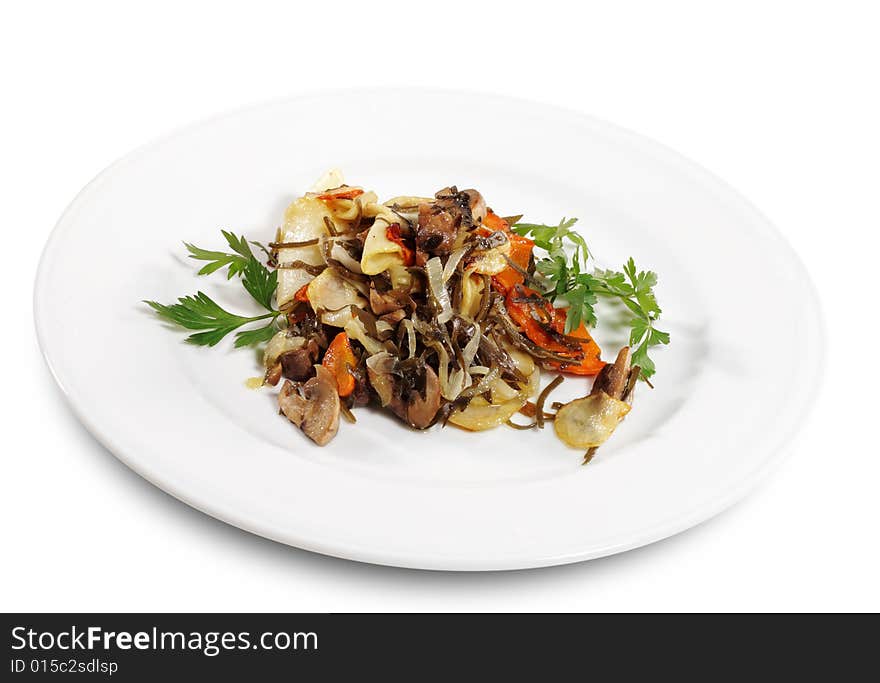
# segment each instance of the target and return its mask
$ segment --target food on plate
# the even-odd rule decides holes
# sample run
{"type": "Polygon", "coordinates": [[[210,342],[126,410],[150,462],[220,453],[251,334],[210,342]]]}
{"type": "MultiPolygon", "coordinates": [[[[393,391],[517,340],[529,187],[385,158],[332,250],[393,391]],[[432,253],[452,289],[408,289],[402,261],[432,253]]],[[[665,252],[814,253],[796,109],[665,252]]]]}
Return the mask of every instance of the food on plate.
{"type": "Polygon", "coordinates": [[[227,279],[238,279],[261,310],[253,315],[232,314],[201,291],[169,305],[146,301],[163,318],[193,331],[187,342],[212,347],[233,332],[235,347],[262,345],[263,386],[278,387],[278,411],[319,446],[334,439],[341,417],[354,423],[355,409],[370,405],[385,409],[414,430],[447,423],[472,432],[506,425],[518,429],[542,429],[550,421],[562,442],[586,452],[587,463],[629,412],[638,379],[648,380],[656,372],[650,349],[669,343],[669,335],[655,327],[661,311],[654,293],[657,275],[637,269],[631,257],[620,271],[595,268],[585,238],[573,229],[576,218],[550,225],[522,222],[522,216],[502,216],[491,209],[479,191],[447,186],[430,197],[398,196],[381,203],[374,192],[345,184],[341,172],[333,170],[288,207],[273,240],[264,245],[222,230],[229,251],[213,251],[185,243],[191,258],[205,262],[198,275],[225,270],[227,279]],[[599,299],[614,301],[629,327],[629,345],[621,349],[613,363],[606,363],[591,331],[596,325],[599,299]],[[563,404],[547,401],[565,374],[584,385],[584,397],[563,404]],[[554,377],[541,389],[543,371],[554,377]],[[589,392],[586,377],[596,377],[589,392]]]}

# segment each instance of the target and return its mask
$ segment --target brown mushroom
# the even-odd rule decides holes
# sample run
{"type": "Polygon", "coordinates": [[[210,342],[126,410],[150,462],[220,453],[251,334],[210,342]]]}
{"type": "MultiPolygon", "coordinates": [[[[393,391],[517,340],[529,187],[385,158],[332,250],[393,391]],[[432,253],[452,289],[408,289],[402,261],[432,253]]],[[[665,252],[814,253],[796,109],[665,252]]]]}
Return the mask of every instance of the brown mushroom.
{"type": "Polygon", "coordinates": [[[486,204],[478,191],[471,189],[460,191],[453,185],[435,193],[435,202],[419,204],[416,238],[417,251],[422,254],[443,255],[450,253],[454,248],[459,228],[470,229],[486,216],[486,204]]]}
{"type": "Polygon", "coordinates": [[[398,309],[390,312],[380,316],[379,319],[393,326],[395,326],[402,320],[406,317],[406,312],[402,309],[398,309]]]}
{"type": "MultiPolygon", "coordinates": [[[[614,363],[605,365],[596,377],[589,396],[597,396],[604,394],[612,399],[631,405],[636,384],[642,369],[638,366],[631,366],[631,360],[632,356],[630,347],[626,346],[620,350],[614,363]]],[[[585,453],[583,464],[587,464],[593,458],[599,446],[592,446],[585,453]]]]}
{"type": "Polygon", "coordinates": [[[315,366],[316,374],[303,385],[300,393],[292,382],[286,381],[279,395],[279,407],[287,418],[302,429],[305,434],[320,446],[326,445],[335,435],[338,430],[340,411],[340,403],[335,380],[331,373],[322,365],[315,366]]]}
{"type": "Polygon", "coordinates": [[[391,291],[381,293],[375,288],[375,283],[371,283],[369,294],[370,307],[373,313],[377,316],[400,310],[405,306],[405,302],[400,301],[398,297],[391,291]]]}
{"type": "Polygon", "coordinates": [[[278,400],[280,411],[292,422],[298,426],[302,425],[306,405],[306,401],[297,390],[296,385],[289,381],[285,381],[278,395],[278,400]]]}
{"type": "Polygon", "coordinates": [[[297,350],[286,352],[279,357],[281,369],[281,375],[287,379],[302,382],[310,378],[314,373],[313,357],[308,348],[302,348],[297,350]]]}
{"type": "Polygon", "coordinates": [[[461,192],[468,197],[468,201],[471,217],[474,223],[482,221],[485,217],[487,213],[487,209],[485,201],[481,194],[476,189],[466,189],[461,192]]]}
{"type": "Polygon", "coordinates": [[[276,362],[272,367],[267,370],[263,382],[269,385],[276,386],[280,380],[282,375],[282,365],[280,362],[276,362]]]}
{"type": "Polygon", "coordinates": [[[406,420],[412,426],[418,429],[425,429],[431,425],[440,406],[440,385],[439,380],[435,372],[431,367],[426,365],[424,378],[425,384],[423,394],[414,389],[410,393],[406,414],[406,420]]]}
{"type": "Polygon", "coordinates": [[[451,252],[456,239],[458,226],[453,213],[444,209],[436,204],[423,204],[419,206],[418,226],[416,242],[419,250],[428,254],[443,255],[451,252]]]}
{"type": "Polygon", "coordinates": [[[391,402],[394,396],[395,383],[392,374],[395,369],[396,362],[393,356],[386,352],[382,352],[373,355],[368,358],[366,362],[368,382],[378,396],[380,403],[383,407],[388,406],[391,402]]]}
{"type": "Polygon", "coordinates": [[[369,382],[381,405],[390,409],[393,413],[416,429],[425,429],[431,425],[440,407],[441,400],[440,383],[436,373],[430,366],[414,361],[399,362],[386,352],[372,355],[366,363],[369,382]],[[405,368],[409,362],[410,369],[405,368]]]}
{"type": "Polygon", "coordinates": [[[624,346],[620,351],[614,363],[605,365],[596,377],[590,394],[596,394],[601,391],[613,398],[621,399],[623,392],[627,385],[630,373],[631,353],[630,347],[624,346]]]}

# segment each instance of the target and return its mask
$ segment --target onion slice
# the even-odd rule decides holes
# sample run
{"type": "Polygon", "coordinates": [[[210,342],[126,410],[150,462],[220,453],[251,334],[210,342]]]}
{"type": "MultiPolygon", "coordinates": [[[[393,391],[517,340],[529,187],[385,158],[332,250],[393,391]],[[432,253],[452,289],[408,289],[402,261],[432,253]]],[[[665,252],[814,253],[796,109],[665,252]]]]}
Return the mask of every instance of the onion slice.
{"type": "Polygon", "coordinates": [[[443,271],[442,279],[444,284],[449,281],[449,280],[455,272],[461,260],[468,251],[468,247],[461,247],[461,248],[454,250],[449,256],[443,271]]]}
{"type": "Polygon", "coordinates": [[[443,282],[443,268],[439,257],[433,257],[427,261],[425,268],[428,278],[429,288],[438,308],[437,315],[437,322],[443,324],[447,322],[452,318],[453,310],[448,292],[443,282]]]}

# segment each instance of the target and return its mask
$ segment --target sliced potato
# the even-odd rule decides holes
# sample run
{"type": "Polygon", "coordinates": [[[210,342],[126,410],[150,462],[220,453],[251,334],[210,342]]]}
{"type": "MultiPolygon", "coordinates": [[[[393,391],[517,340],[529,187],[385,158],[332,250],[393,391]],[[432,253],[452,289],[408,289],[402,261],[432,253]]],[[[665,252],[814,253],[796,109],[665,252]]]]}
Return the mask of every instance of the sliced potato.
{"type": "Polygon", "coordinates": [[[524,405],[526,399],[518,399],[499,404],[489,404],[480,399],[474,399],[464,410],[452,413],[449,418],[450,423],[462,428],[472,431],[482,431],[496,427],[504,423],[524,405]]]}
{"type": "MultiPolygon", "coordinates": [[[[475,397],[463,411],[456,411],[450,415],[449,422],[459,427],[472,431],[482,431],[496,427],[506,422],[536,393],[540,382],[540,371],[536,370],[529,377],[529,384],[522,392],[515,394],[513,398],[498,404],[490,404],[481,397],[475,397]]],[[[493,382],[492,395],[501,398],[503,392],[497,390],[493,382]]],[[[501,381],[496,380],[509,389],[509,385],[501,381]]]]}
{"type": "Polygon", "coordinates": [[[493,404],[499,404],[516,399],[521,394],[518,390],[500,378],[498,378],[491,382],[490,389],[491,398],[493,404]]]}
{"type": "MultiPolygon", "coordinates": [[[[505,343],[503,346],[506,352],[510,355],[519,371],[524,375],[532,379],[536,368],[533,358],[528,354],[505,343]]],[[[533,392],[537,393],[537,386],[533,392]]]]}
{"type": "Polygon", "coordinates": [[[553,424],[557,435],[567,445],[581,449],[586,449],[600,446],[609,438],[617,426],[630,410],[630,406],[622,401],[611,397],[602,392],[569,402],[557,411],[553,424]]]}

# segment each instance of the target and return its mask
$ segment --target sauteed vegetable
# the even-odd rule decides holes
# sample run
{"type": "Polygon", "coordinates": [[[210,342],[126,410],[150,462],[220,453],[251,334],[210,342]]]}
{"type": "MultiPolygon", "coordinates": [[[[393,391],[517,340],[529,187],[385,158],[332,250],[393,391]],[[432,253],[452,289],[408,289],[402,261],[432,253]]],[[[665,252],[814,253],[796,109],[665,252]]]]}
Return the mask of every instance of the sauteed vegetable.
{"type": "Polygon", "coordinates": [[[542,428],[550,421],[564,443],[586,451],[586,463],[629,411],[638,378],[648,381],[656,369],[648,351],[669,342],[669,335],[655,327],[661,311],[654,294],[656,274],[638,270],[631,258],[620,272],[592,268],[592,256],[582,235],[574,231],[575,218],[552,225],[524,223],[521,216],[502,216],[491,209],[477,190],[447,186],[431,197],[399,196],[380,203],[375,193],[345,184],[339,171],[330,171],[314,188],[289,206],[273,240],[266,245],[223,231],[229,251],[208,250],[185,243],[191,258],[205,262],[199,276],[226,269],[227,279],[236,279],[265,312],[250,316],[232,314],[201,291],[169,305],[146,301],[161,317],[193,331],[187,342],[211,347],[233,332],[235,347],[263,344],[264,386],[278,386],[279,411],[318,445],[326,445],[338,431],[340,416],[355,422],[355,409],[372,404],[388,410],[412,428],[426,429],[436,424],[450,424],[476,432],[507,424],[518,429],[542,428]],[[606,364],[590,331],[597,323],[596,303],[601,297],[617,301],[630,327],[630,345],[620,350],[614,363],[606,364]],[[596,377],[591,390],[584,384],[584,397],[563,405],[547,401],[564,376],[596,377]],[[542,370],[557,375],[541,391],[542,370]]]}

